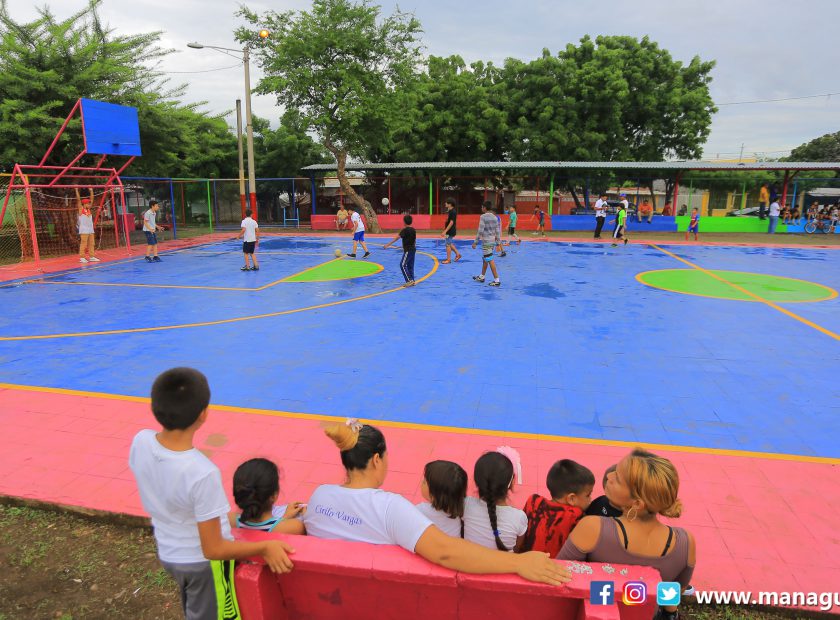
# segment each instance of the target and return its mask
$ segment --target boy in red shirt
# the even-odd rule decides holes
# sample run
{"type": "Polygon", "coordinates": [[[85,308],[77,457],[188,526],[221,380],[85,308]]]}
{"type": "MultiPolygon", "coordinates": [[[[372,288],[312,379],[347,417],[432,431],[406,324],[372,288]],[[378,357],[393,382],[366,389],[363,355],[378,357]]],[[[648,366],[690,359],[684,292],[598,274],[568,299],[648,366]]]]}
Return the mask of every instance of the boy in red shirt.
{"type": "Polygon", "coordinates": [[[539,495],[532,495],[527,501],[523,509],[528,518],[528,525],[521,548],[522,552],[535,550],[548,553],[550,557],[556,557],[574,527],[583,516],[590,503],[595,481],[594,474],[587,468],[567,458],[555,463],[548,472],[546,483],[552,499],[548,500],[539,495]]]}

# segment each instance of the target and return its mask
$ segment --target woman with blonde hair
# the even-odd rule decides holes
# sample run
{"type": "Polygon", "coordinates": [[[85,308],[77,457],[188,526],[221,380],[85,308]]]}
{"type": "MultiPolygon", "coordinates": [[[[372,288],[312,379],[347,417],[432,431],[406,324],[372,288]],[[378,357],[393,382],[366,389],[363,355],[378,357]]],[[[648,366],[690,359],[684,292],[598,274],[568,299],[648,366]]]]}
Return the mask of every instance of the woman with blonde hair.
{"type": "MultiPolygon", "coordinates": [[[[679,582],[684,590],[688,587],[696,561],[695,541],[692,535],[682,528],[669,526],[661,522],[658,517],[678,518],[682,511],[682,504],[678,497],[679,479],[676,469],[669,460],[641,449],[636,449],[619,462],[616,470],[607,476],[607,484],[611,503],[622,510],[621,517],[586,516],[578,523],[558,555],[558,559],[650,566],[659,570],[663,582],[679,582]]],[[[665,618],[676,617],[675,608],[665,607],[659,617],[665,618]]]]}
{"type": "Polygon", "coordinates": [[[325,484],[316,488],[309,501],[304,518],[306,533],[320,538],[397,545],[436,564],[463,572],[481,574],[515,573],[528,580],[556,585],[570,581],[571,573],[566,567],[542,553],[513,554],[485,548],[462,539],[448,536],[437,527],[406,498],[379,488],[384,482],[388,471],[388,456],[384,435],[376,428],[349,418],[346,423],[331,424],[324,430],[339,448],[341,460],[348,476],[343,485],[325,484]]]}

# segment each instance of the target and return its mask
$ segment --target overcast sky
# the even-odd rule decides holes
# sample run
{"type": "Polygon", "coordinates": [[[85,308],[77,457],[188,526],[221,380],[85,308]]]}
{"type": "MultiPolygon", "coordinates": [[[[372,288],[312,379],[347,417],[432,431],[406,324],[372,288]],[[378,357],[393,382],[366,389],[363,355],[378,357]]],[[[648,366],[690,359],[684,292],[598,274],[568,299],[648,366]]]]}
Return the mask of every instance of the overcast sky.
{"type": "MultiPolygon", "coordinates": [[[[423,25],[426,53],[437,55],[459,54],[468,61],[483,60],[501,64],[507,56],[531,60],[545,47],[554,52],[587,34],[649,36],[685,63],[695,56],[717,60],[711,92],[717,104],[840,92],[840,0],[731,0],[727,2],[703,0],[504,0],[405,0],[401,2],[382,0],[383,11],[390,12],[398,4],[404,11],[413,11],[423,25]]],[[[234,15],[240,3],[232,0],[105,0],[101,12],[107,24],[122,32],[163,31],[162,45],[179,50],[160,65],[175,83],[187,83],[186,101],[207,101],[207,109],[216,113],[233,109],[235,99],[243,94],[242,72],[235,59],[215,51],[186,49],[190,41],[235,48],[232,31],[241,24],[234,15]],[[173,73],[206,71],[224,67],[231,68],[203,73],[173,73]]],[[[705,148],[705,157],[737,158],[743,142],[745,156],[756,154],[774,157],[785,155],[790,149],[813,138],[840,130],[840,95],[784,102],[721,106],[713,121],[712,132],[705,148]]],[[[245,3],[255,11],[309,8],[309,0],[277,0],[245,3]]],[[[84,0],[35,1],[40,5],[46,4],[61,18],[82,7],[84,0]]],[[[254,112],[275,122],[279,114],[272,97],[253,97],[254,112]]],[[[31,0],[7,0],[8,9],[16,19],[28,19],[36,14],[31,0]]],[[[259,68],[252,67],[253,85],[260,78],[259,68]]]]}

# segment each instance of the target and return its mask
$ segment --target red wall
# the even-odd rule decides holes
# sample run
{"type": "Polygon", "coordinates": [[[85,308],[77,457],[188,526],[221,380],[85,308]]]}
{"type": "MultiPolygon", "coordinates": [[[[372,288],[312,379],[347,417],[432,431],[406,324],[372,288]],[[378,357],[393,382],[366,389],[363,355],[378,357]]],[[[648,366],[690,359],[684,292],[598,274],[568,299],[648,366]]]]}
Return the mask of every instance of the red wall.
{"type": "Polygon", "coordinates": [[[602,564],[591,564],[593,574],[573,574],[572,583],[559,587],[531,583],[513,575],[484,576],[463,574],[437,566],[398,547],[326,540],[302,536],[282,536],[251,531],[235,530],[237,538],[252,540],[283,538],[295,548],[293,572],[276,576],[263,564],[241,564],[236,568],[235,585],[243,620],[282,620],[296,618],[340,619],[475,620],[482,618],[519,618],[527,616],[531,620],[608,620],[650,620],[655,610],[655,586],[659,579],[658,571],[644,567],[627,567],[627,576],[620,576],[621,565],[615,565],[613,572],[604,571],[602,564]],[[645,605],[593,606],[589,604],[590,584],[593,580],[615,582],[616,600],[620,600],[624,582],[641,579],[650,586],[645,605]]]}
{"type": "MultiPolygon", "coordinates": [[[[446,215],[422,215],[414,214],[412,226],[418,230],[442,231],[446,221],[446,215]]],[[[335,215],[312,215],[311,224],[313,230],[335,230],[335,215]]],[[[398,230],[404,226],[401,213],[390,215],[378,215],[379,224],[385,230],[398,230]]],[[[477,229],[480,215],[476,214],[459,214],[457,222],[458,228],[464,230],[477,229]]],[[[533,212],[526,212],[519,215],[517,226],[517,230],[524,230],[528,231],[537,230],[538,220],[529,221],[533,212]]],[[[502,215],[502,223],[503,233],[507,230],[509,219],[508,215],[502,215]]],[[[545,230],[551,230],[551,219],[546,215],[545,222],[545,230]]]]}

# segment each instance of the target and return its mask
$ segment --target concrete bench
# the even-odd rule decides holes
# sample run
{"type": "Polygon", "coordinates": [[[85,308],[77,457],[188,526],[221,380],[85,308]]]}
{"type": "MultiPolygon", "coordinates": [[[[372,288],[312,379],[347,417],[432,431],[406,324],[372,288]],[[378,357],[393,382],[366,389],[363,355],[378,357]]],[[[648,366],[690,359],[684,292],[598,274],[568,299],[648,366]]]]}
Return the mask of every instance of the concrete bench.
{"type": "Polygon", "coordinates": [[[251,541],[272,538],[286,539],[297,551],[291,556],[296,568],[288,575],[275,575],[259,560],[238,564],[235,574],[235,585],[243,620],[280,620],[300,618],[348,620],[366,618],[412,620],[472,620],[480,618],[575,620],[651,620],[656,610],[655,591],[660,578],[657,571],[644,567],[591,564],[592,573],[575,574],[571,583],[561,587],[530,583],[514,575],[471,575],[442,568],[398,547],[325,540],[302,536],[282,536],[252,531],[235,530],[236,538],[251,541]],[[591,581],[613,581],[616,605],[594,605],[589,602],[591,581]],[[619,604],[626,581],[642,581],[647,584],[648,596],[644,603],[636,605],[619,604]]]}

